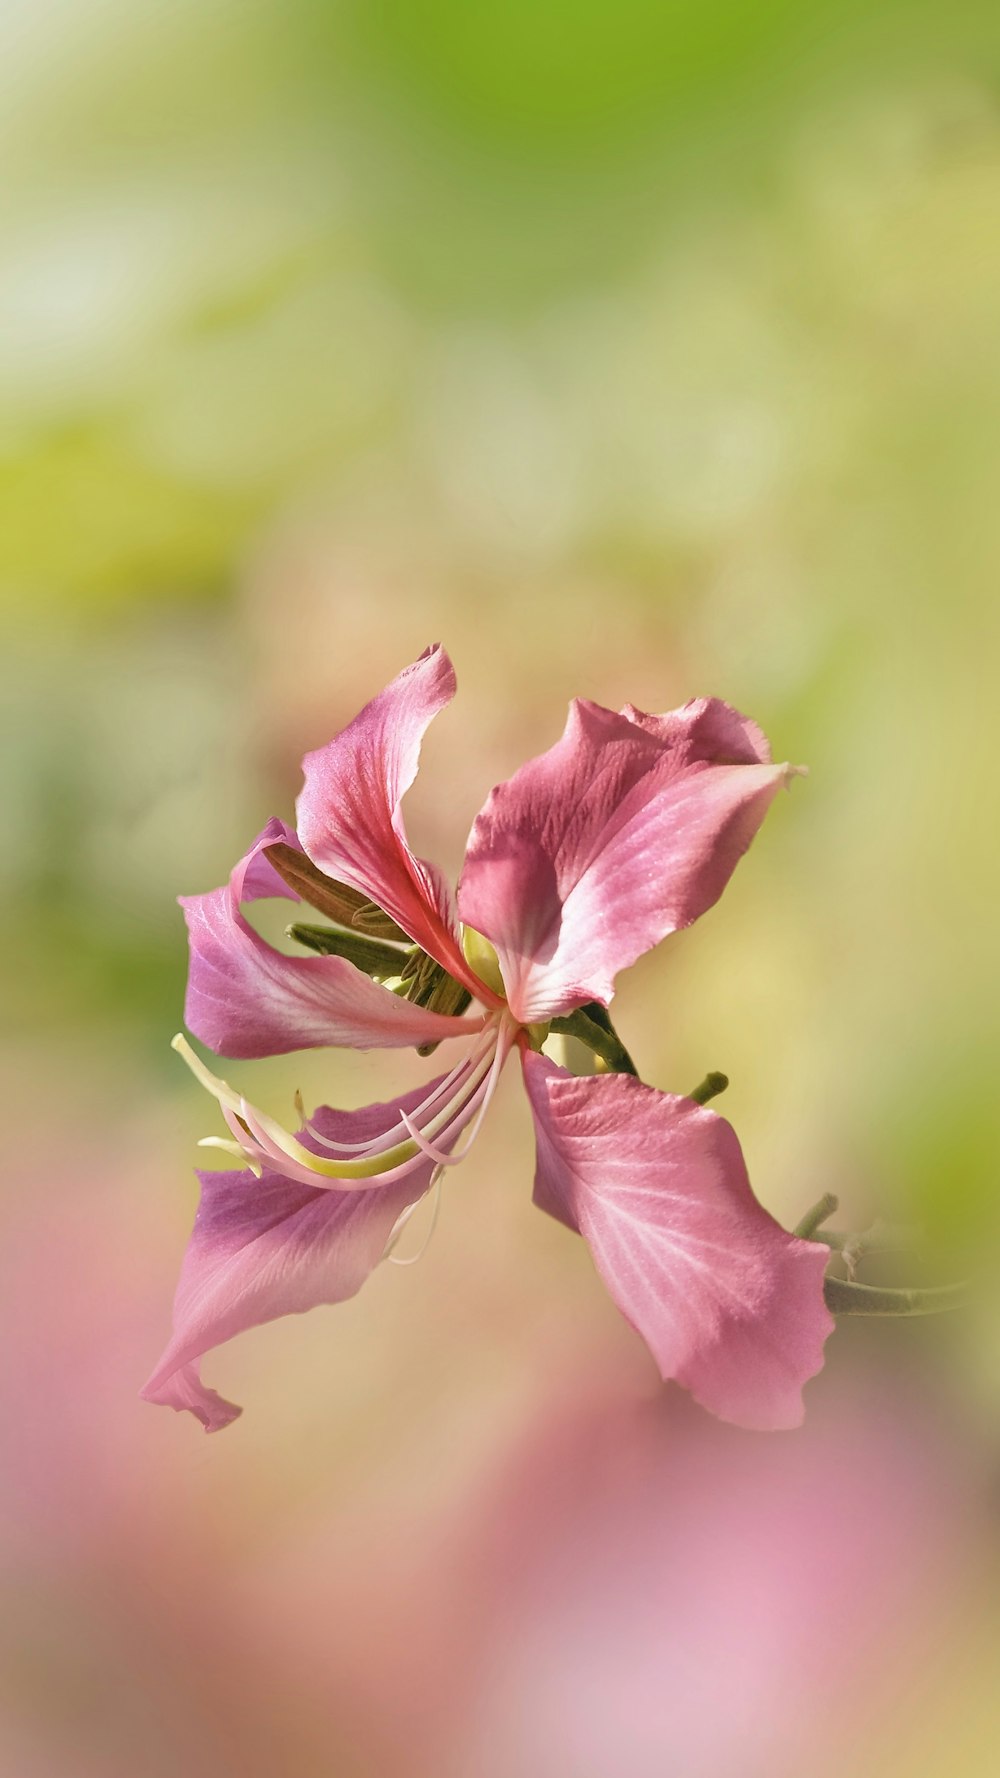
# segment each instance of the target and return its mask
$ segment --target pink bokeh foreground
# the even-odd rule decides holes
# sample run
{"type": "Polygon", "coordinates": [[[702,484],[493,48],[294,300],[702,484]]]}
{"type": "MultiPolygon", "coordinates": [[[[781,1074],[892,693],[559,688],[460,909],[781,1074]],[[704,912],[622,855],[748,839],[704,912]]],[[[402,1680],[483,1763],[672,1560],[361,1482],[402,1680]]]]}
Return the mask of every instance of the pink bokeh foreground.
{"type": "Polygon", "coordinates": [[[287,1441],[200,1443],[135,1400],[130,1379],[157,1337],[166,1191],[178,1141],[169,1118],[153,1113],[122,1127],[126,1157],[111,1165],[97,1137],[89,1154],[78,1126],[72,1168],[55,1132],[37,1136],[2,1255],[0,1410],[6,1446],[0,1488],[0,1560],[5,1607],[0,1634],[0,1772],[8,1778],[271,1778],[278,1770],[304,1778],[507,1778],[511,1772],[566,1778],[658,1778],[666,1770],[712,1778],[834,1772],[857,1758],[858,1738],[903,1708],[961,1611],[970,1548],[982,1548],[977,1451],[897,1377],[849,1377],[793,1438],[756,1438],[708,1420],[676,1394],[656,1389],[636,1348],[602,1365],[602,1332],[552,1307],[541,1346],[508,1336],[518,1305],[517,1280],[477,1334],[467,1318],[438,1328],[439,1365],[458,1336],[476,1342],[457,1385],[440,1399],[428,1441],[429,1382],[406,1341],[379,1352],[366,1422],[350,1409],[351,1351],[344,1352],[321,1409],[345,1435],[320,1443],[306,1395],[286,1408],[287,1441]],[[481,1388],[504,1351],[504,1395],[485,1413],[481,1388]],[[389,1405],[410,1396],[417,1411],[404,1420],[389,1405]]]}

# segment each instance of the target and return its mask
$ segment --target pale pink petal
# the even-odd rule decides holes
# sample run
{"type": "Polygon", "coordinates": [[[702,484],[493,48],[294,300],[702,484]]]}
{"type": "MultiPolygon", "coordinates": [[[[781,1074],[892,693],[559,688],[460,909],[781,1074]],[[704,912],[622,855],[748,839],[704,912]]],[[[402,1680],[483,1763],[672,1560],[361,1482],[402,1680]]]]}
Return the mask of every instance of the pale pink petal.
{"type": "MultiPolygon", "coordinates": [[[[226,1425],[242,1411],[200,1382],[199,1361],[204,1354],[251,1327],[354,1295],[380,1260],[399,1215],[428,1191],[434,1164],[425,1159],[404,1179],[362,1190],[341,1191],[312,1187],[266,1171],[260,1179],[247,1170],[200,1173],[201,1198],[175,1297],[172,1337],[142,1394],[147,1400],[191,1411],[210,1432],[226,1425]]],[[[321,1107],[312,1120],[321,1136],[336,1142],[361,1143],[375,1139],[426,1098],[435,1083],[427,1083],[393,1101],[347,1112],[321,1107]]],[[[320,1144],[306,1132],[302,1143],[318,1152],[320,1144]]]]}
{"type": "Polygon", "coordinates": [[[305,784],[297,803],[298,831],[307,854],[326,874],[359,890],[393,918],[408,935],[480,999],[495,1000],[470,973],[458,943],[451,890],[436,867],[416,857],[408,846],[400,801],[416,776],[422,737],[431,720],[454,696],[455,678],[451,662],[440,645],[433,646],[386,687],[328,745],[304,757],[305,784]]]}
{"type": "Polygon", "coordinates": [[[297,903],[300,899],[296,891],[289,886],[274,867],[267,855],[266,847],[282,842],[300,854],[303,850],[295,831],[277,817],[272,817],[234,871],[239,902],[248,903],[261,899],[285,898],[297,903]]]}
{"type": "Polygon", "coordinates": [[[234,870],[227,885],[206,894],[180,898],[188,928],[190,957],[185,1012],[186,1026],[214,1052],[235,1058],[257,1058],[312,1047],[408,1047],[471,1033],[482,1022],[432,1013],[401,998],[342,958],[322,956],[289,957],[274,948],[255,932],[241,911],[241,902],[272,895],[298,900],[263,854],[263,848],[278,841],[297,846],[295,834],[278,820],[272,819],[234,870]]]}
{"type": "Polygon", "coordinates": [[[457,899],[462,920],[493,941],[512,1008],[524,1023],[542,1020],[591,1000],[610,1003],[616,974],[671,931],[688,925],[717,900],[790,770],[770,763],[767,745],[757,727],[717,700],[699,700],[664,716],[650,716],[628,707],[619,714],[582,699],[573,703],[561,741],[493,790],[473,828],[457,899]]]}
{"type": "MultiPolygon", "coordinates": [[[[177,1411],[189,1411],[199,1420],[206,1431],[213,1432],[224,1428],[240,1416],[243,1410],[203,1383],[198,1359],[181,1365],[171,1373],[161,1375],[166,1356],[157,1372],[140,1393],[142,1398],[154,1404],[173,1407],[177,1411]]],[[[200,1174],[204,1191],[205,1181],[221,1175],[200,1174]]],[[[225,1177],[246,1177],[242,1174],[225,1177]]]]}
{"type": "Polygon", "coordinates": [[[828,1249],[790,1236],[754,1199],[736,1136],[728,1122],[690,1099],[663,1094],[624,1074],[572,1078],[542,1056],[527,1051],[523,1069],[535,1119],[537,1147],[536,1203],[583,1235],[614,1302],[644,1338],[665,1378],[674,1378],[719,1417],[749,1428],[780,1429],[801,1423],[803,1384],[822,1367],[824,1342],[835,1325],[822,1296],[828,1249]]]}

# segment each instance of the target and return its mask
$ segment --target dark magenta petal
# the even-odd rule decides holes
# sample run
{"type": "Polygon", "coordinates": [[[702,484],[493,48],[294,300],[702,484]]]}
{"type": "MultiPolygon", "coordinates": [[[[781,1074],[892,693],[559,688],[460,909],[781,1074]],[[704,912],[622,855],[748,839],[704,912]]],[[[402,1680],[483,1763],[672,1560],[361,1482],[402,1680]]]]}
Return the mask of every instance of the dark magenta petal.
{"type": "Polygon", "coordinates": [[[241,903],[274,895],[297,901],[264,854],[263,848],[278,841],[298,847],[296,835],[281,822],[272,818],[234,870],[227,885],[206,894],[180,898],[188,928],[190,959],[185,1011],[186,1026],[215,1053],[239,1059],[264,1057],[312,1047],[409,1047],[475,1031],[478,1023],[429,1012],[399,997],[343,959],[323,956],[289,957],[275,949],[255,932],[241,911],[241,903]]]}
{"type": "MultiPolygon", "coordinates": [[[[247,1169],[200,1173],[201,1198],[175,1297],[172,1337],[142,1394],[146,1400],[192,1411],[209,1432],[225,1426],[242,1411],[200,1382],[199,1361],[205,1353],[255,1325],[354,1296],[382,1256],[398,1216],[429,1189],[434,1163],[428,1158],[401,1181],[348,1191],[315,1188],[266,1171],[260,1179],[247,1169]]],[[[312,1121],[322,1136],[339,1143],[370,1142],[397,1122],[400,1110],[413,1111],[433,1089],[434,1082],[419,1086],[396,1100],[346,1112],[321,1107],[312,1121]]],[[[321,1145],[306,1133],[300,1138],[306,1146],[321,1152],[321,1145]]]]}
{"type": "Polygon", "coordinates": [[[753,1429],[787,1429],[802,1421],[802,1386],[822,1367],[824,1342],[835,1325],[822,1296],[828,1249],[792,1237],[756,1202],[735,1133],[725,1120],[689,1099],[663,1094],[626,1075],[571,1077],[540,1054],[524,1053],[525,1079],[535,1118],[537,1153],[535,1202],[583,1236],[614,1302],[646,1341],[663,1375],[685,1385],[702,1405],[725,1420],[753,1429]]]}
{"type": "Polygon", "coordinates": [[[457,940],[455,915],[450,889],[438,868],[414,856],[408,844],[401,809],[402,798],[416,776],[423,734],[433,718],[454,696],[455,675],[447,653],[437,644],[401,673],[326,746],[304,757],[305,784],[297,804],[298,832],[307,854],[325,873],[363,892],[418,944],[480,999],[493,999],[469,971],[457,940]]]}
{"type": "Polygon", "coordinates": [[[618,713],[581,699],[572,703],[565,733],[555,745],[493,790],[473,827],[457,900],[462,920],[493,941],[512,1009],[524,1023],[541,1021],[591,1000],[610,1003],[616,974],[670,932],[690,924],[718,899],[789,770],[771,763],[766,742],[757,727],[717,700],[700,700],[662,717],[643,714],[630,706],[618,713]]]}

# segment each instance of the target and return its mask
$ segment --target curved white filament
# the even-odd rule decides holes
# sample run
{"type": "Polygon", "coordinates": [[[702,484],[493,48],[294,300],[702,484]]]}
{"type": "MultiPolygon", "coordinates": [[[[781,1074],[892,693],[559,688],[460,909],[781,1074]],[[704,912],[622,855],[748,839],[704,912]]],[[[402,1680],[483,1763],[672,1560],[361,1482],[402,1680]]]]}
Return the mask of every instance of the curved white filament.
{"type": "Polygon", "coordinates": [[[308,1119],[302,1132],[326,1152],[319,1155],[272,1117],[255,1106],[209,1070],[180,1035],[172,1045],[219,1104],[231,1138],[208,1137],[202,1143],[242,1157],[258,1177],[265,1168],[316,1189],[361,1190],[401,1180],[430,1160],[435,1164],[434,1184],[443,1170],[463,1160],[476,1139],[516,1034],[516,1024],[506,1012],[479,1033],[469,1053],[432,1087],[410,1113],[399,1108],[394,1122],[366,1142],[345,1143],[322,1135],[308,1119]],[[472,1128],[460,1151],[455,1152],[453,1145],[471,1122],[472,1128]]]}
{"type": "MultiPolygon", "coordinates": [[[[394,1182],[405,1177],[426,1160],[419,1144],[410,1137],[386,1149],[383,1135],[351,1159],[333,1159],[315,1155],[277,1122],[244,1099],[238,1099],[225,1082],[217,1082],[222,1091],[214,1092],[230,1130],[248,1161],[315,1188],[353,1190],[394,1182]]],[[[426,1122],[428,1136],[457,1134],[475,1112],[480,1101],[479,1088],[495,1062],[494,1046],[474,1060],[468,1058],[468,1072],[458,1091],[426,1122]]],[[[200,1064],[208,1083],[216,1079],[200,1064]]]]}
{"type": "Polygon", "coordinates": [[[408,1224],[413,1214],[426,1199],[422,1198],[404,1212],[397,1224],[383,1258],[389,1263],[403,1267],[417,1263],[427,1250],[436,1228],[441,1206],[441,1170],[437,1169],[432,1177],[427,1196],[433,1191],[434,1197],[430,1220],[422,1240],[414,1253],[405,1257],[397,1257],[393,1250],[404,1229],[408,1224]]]}
{"type": "MultiPolygon", "coordinates": [[[[495,1021],[481,1033],[471,1051],[458,1062],[449,1073],[434,1085],[426,1097],[408,1116],[418,1119],[466,1073],[470,1073],[487,1052],[493,1053],[497,1029],[495,1021]]],[[[316,1128],[313,1120],[303,1116],[304,1129],[323,1149],[347,1154],[363,1152],[371,1154],[392,1146],[406,1131],[406,1114],[400,1113],[395,1123],[378,1137],[359,1143],[344,1143],[325,1136],[316,1128]]]]}
{"type": "Polygon", "coordinates": [[[434,1161],[441,1168],[458,1165],[466,1156],[476,1140],[484,1118],[494,1095],[504,1063],[509,1053],[513,1039],[513,1031],[505,1024],[499,1031],[489,1076],[468,1103],[467,1110],[477,1110],[475,1121],[467,1139],[460,1150],[445,1151],[433,1143],[417,1125],[412,1114],[401,1112],[401,1118],[408,1132],[426,1156],[434,1161]]]}

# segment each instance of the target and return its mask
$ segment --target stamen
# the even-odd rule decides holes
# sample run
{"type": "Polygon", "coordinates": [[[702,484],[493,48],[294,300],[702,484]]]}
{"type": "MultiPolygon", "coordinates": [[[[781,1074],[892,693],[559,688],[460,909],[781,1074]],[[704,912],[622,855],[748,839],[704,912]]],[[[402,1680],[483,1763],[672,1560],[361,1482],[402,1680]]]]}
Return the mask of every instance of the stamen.
{"type": "Polygon", "coordinates": [[[270,1166],[270,1158],[266,1151],[252,1138],[244,1120],[225,1107],[222,1108],[224,1120],[250,1163],[255,1162],[262,1166],[270,1166]]]}
{"type": "Polygon", "coordinates": [[[505,1023],[500,1029],[488,1079],[477,1091],[464,1110],[470,1111],[477,1106],[477,1114],[471,1131],[462,1148],[449,1153],[434,1145],[416,1125],[411,1114],[401,1111],[401,1118],[408,1132],[424,1153],[442,1168],[457,1165],[465,1158],[476,1140],[484,1118],[496,1090],[502,1068],[510,1051],[514,1031],[505,1023]]]}
{"type": "Polygon", "coordinates": [[[373,1152],[366,1150],[354,1158],[338,1158],[314,1155],[277,1121],[243,1099],[240,1112],[257,1143],[271,1159],[283,1167],[289,1161],[304,1168],[313,1176],[312,1183],[317,1183],[315,1175],[342,1183],[345,1189],[350,1189],[348,1182],[368,1182],[412,1158],[416,1150],[412,1142],[399,1143],[389,1149],[373,1152]]]}
{"type": "MultiPolygon", "coordinates": [[[[180,1034],[172,1045],[219,1104],[234,1141],[211,1137],[208,1144],[241,1155],[258,1175],[266,1167],[310,1186],[348,1190],[401,1180],[431,1157],[437,1166],[452,1165],[455,1158],[433,1140],[448,1143],[475,1117],[475,1128],[461,1155],[466,1154],[478,1131],[512,1041],[516,1025],[508,1016],[482,1031],[470,1055],[428,1093],[415,1112],[424,1124],[422,1129],[409,1114],[401,1112],[396,1123],[365,1144],[338,1144],[313,1132],[324,1147],[342,1150],[339,1154],[317,1155],[273,1118],[251,1104],[207,1068],[180,1034]]],[[[296,1096],[297,1108],[302,1109],[301,1095],[296,1096]]]]}
{"type": "MultiPolygon", "coordinates": [[[[305,1184],[317,1187],[335,1181],[337,1190],[359,1189],[368,1182],[386,1183],[403,1178],[424,1160],[419,1145],[411,1139],[386,1147],[386,1135],[378,1138],[354,1159],[338,1159],[315,1156],[277,1122],[241,1098],[238,1113],[223,1103],[223,1113],[235,1137],[243,1143],[245,1152],[305,1184]]],[[[471,1097],[493,1061],[489,1053],[478,1060],[456,1094],[431,1119],[427,1127],[432,1137],[450,1129],[460,1119],[466,1121],[471,1097]]]]}
{"type": "MultiPolygon", "coordinates": [[[[423,1115],[430,1106],[456,1083],[463,1073],[469,1073],[488,1051],[492,1053],[495,1041],[495,1027],[490,1027],[479,1038],[469,1055],[462,1058],[445,1077],[434,1086],[425,1099],[409,1115],[415,1119],[423,1115]]],[[[344,1143],[325,1136],[316,1127],[314,1121],[305,1116],[301,1094],[297,1094],[295,1103],[307,1131],[324,1149],[343,1152],[376,1151],[392,1141],[397,1133],[403,1134],[406,1127],[403,1113],[380,1137],[361,1143],[344,1143]]]]}
{"type": "Polygon", "coordinates": [[[197,1146],[201,1148],[210,1148],[223,1151],[232,1155],[248,1166],[255,1175],[260,1179],[262,1172],[261,1164],[255,1159],[248,1155],[243,1146],[236,1141],[214,1136],[198,1139],[197,1146]]]}
{"type": "Polygon", "coordinates": [[[229,1105],[238,1114],[240,1107],[240,1099],[228,1083],[213,1074],[195,1053],[182,1034],[178,1033],[172,1040],[171,1047],[179,1054],[201,1085],[223,1106],[229,1105]]]}
{"type": "MultiPolygon", "coordinates": [[[[403,1177],[421,1157],[423,1138],[419,1136],[400,1142],[396,1139],[397,1124],[362,1148],[362,1153],[355,1159],[338,1160],[315,1156],[277,1123],[243,1100],[241,1114],[264,1157],[281,1167],[292,1176],[317,1185],[316,1173],[345,1182],[341,1189],[349,1189],[346,1180],[377,1180],[380,1184],[403,1177]]],[[[480,1101],[479,1089],[484,1076],[494,1063],[495,1056],[487,1053],[468,1065],[468,1077],[445,1105],[429,1120],[428,1129],[432,1136],[462,1128],[480,1101]]],[[[439,1095],[430,1095],[430,1102],[439,1095]]]]}
{"type": "Polygon", "coordinates": [[[403,1267],[410,1266],[418,1262],[426,1252],[437,1226],[441,1203],[441,1185],[442,1175],[439,1168],[433,1175],[428,1195],[433,1192],[434,1198],[430,1220],[426,1231],[418,1249],[411,1255],[401,1258],[394,1255],[393,1248],[417,1209],[424,1200],[419,1200],[404,1211],[394,1229],[383,1258],[390,1263],[403,1267]]]}
{"type": "Polygon", "coordinates": [[[259,1160],[277,1163],[286,1174],[315,1185],[318,1175],[324,1178],[365,1181],[383,1172],[387,1161],[390,1171],[414,1157],[418,1152],[412,1141],[400,1144],[377,1157],[337,1160],[315,1156],[271,1118],[251,1106],[223,1080],[215,1076],[196,1055],[182,1035],[177,1034],[172,1045],[201,1083],[218,1101],[233,1133],[246,1153],[259,1160]],[[248,1149],[238,1124],[234,1125],[233,1119],[241,1120],[253,1140],[248,1149]]]}

